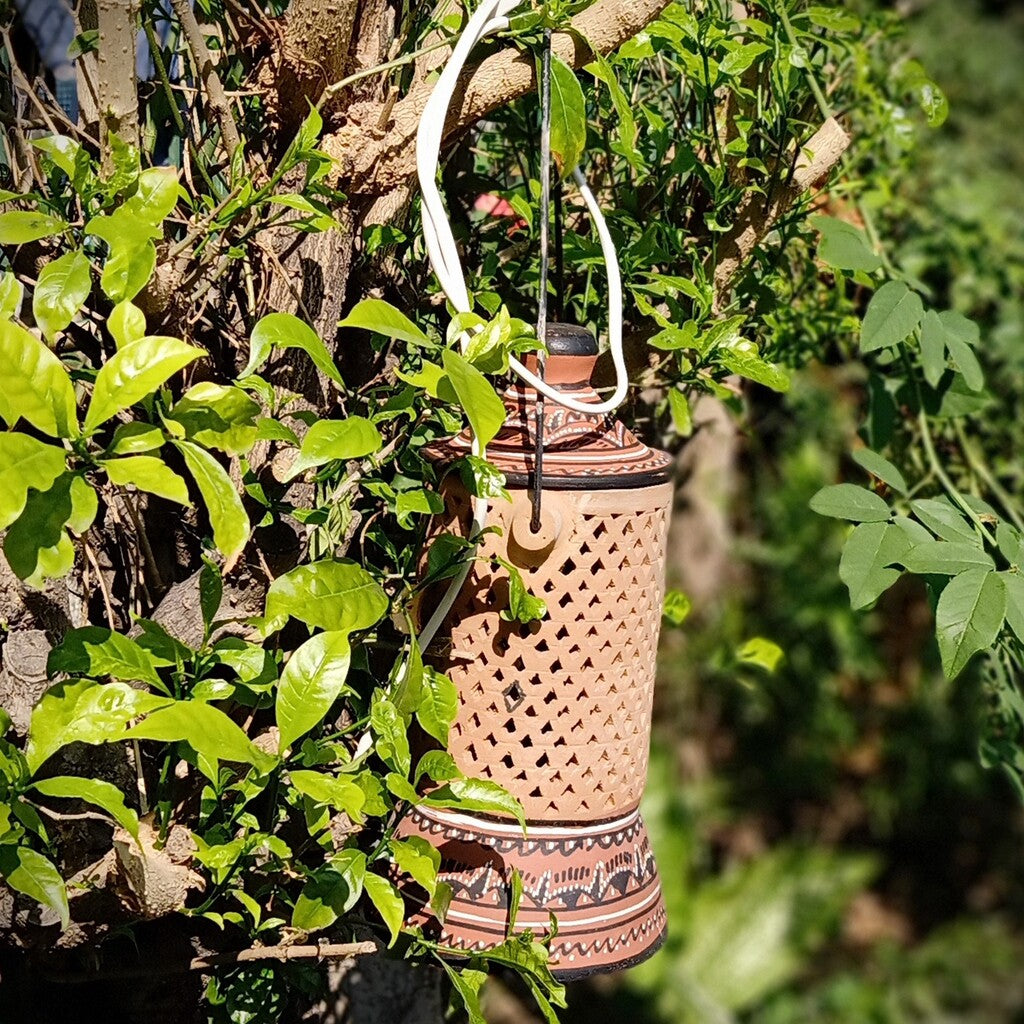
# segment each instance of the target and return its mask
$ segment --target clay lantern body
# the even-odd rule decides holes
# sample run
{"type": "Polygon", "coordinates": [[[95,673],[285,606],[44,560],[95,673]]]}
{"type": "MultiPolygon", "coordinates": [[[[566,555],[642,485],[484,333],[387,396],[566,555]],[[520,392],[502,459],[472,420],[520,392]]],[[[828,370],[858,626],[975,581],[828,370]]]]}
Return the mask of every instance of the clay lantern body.
{"type": "MultiPolygon", "coordinates": [[[[403,822],[403,835],[421,835],[442,851],[441,877],[455,893],[443,929],[425,913],[413,920],[447,944],[467,951],[501,943],[506,936],[510,871],[520,871],[524,891],[515,928],[546,932],[553,912],[559,931],[552,945],[552,968],[562,978],[622,968],[650,956],[664,939],[665,913],[658,874],[638,807],[646,778],[656,654],[663,597],[663,563],[671,495],[669,456],[646,446],[614,419],[569,411],[548,400],[544,407],[543,501],[540,531],[532,532],[530,492],[535,457],[537,392],[518,383],[506,391],[507,422],[486,453],[505,475],[513,501],[495,500],[489,523],[501,529],[485,536],[478,559],[429,655],[458,687],[460,707],[448,746],[463,773],[499,782],[522,802],[528,824],[526,836],[514,821],[417,807],[403,822]],[[508,575],[487,560],[493,554],[517,566],[530,592],[546,601],[548,616],[527,626],[505,620],[499,612],[508,607],[508,575]]],[[[578,401],[599,401],[589,382],[598,349],[589,331],[563,325],[550,325],[545,380],[578,401]]],[[[446,515],[439,518],[439,530],[468,533],[471,517],[471,500],[454,472],[445,479],[446,515]]],[[[471,438],[466,434],[434,446],[429,455],[445,464],[469,453],[471,438]]]]}

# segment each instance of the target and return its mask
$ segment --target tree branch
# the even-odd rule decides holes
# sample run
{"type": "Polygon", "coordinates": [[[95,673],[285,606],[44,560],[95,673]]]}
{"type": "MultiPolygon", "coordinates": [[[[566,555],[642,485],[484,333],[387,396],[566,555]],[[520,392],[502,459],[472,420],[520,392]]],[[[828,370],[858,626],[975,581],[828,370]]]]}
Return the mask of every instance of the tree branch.
{"type": "MultiPolygon", "coordinates": [[[[349,109],[350,123],[324,140],[324,148],[340,162],[340,177],[352,193],[382,194],[406,182],[415,172],[415,136],[420,118],[433,86],[422,82],[394,107],[390,121],[383,130],[377,128],[381,112],[380,103],[358,104],[349,109]]],[[[535,88],[535,65],[530,55],[509,47],[466,69],[460,79],[446,126],[445,139],[451,140],[487,114],[535,88]]],[[[595,53],[607,54],[638,33],[667,7],[670,0],[600,0],[572,20],[572,31],[554,35],[554,53],[577,69],[591,60],[595,53]]]]}
{"type": "Polygon", "coordinates": [[[824,183],[850,144],[852,139],[834,118],[829,118],[802,147],[789,181],[776,195],[766,200],[750,191],[741,202],[734,225],[723,237],[718,246],[714,276],[716,303],[720,305],[739,269],[784,213],[796,203],[805,192],[824,183]]]}
{"type": "Polygon", "coordinates": [[[220,125],[222,140],[230,160],[240,144],[240,140],[232,109],[216,70],[213,58],[207,46],[200,27],[190,4],[190,0],[171,0],[172,8],[180,23],[205,89],[209,103],[220,125]]]}
{"type": "Polygon", "coordinates": [[[138,3],[134,0],[97,0],[96,8],[98,35],[97,60],[97,86],[99,113],[101,122],[100,139],[104,170],[106,174],[112,170],[109,133],[113,132],[127,144],[138,146],[138,98],[135,74],[136,66],[136,44],[138,3]]]}

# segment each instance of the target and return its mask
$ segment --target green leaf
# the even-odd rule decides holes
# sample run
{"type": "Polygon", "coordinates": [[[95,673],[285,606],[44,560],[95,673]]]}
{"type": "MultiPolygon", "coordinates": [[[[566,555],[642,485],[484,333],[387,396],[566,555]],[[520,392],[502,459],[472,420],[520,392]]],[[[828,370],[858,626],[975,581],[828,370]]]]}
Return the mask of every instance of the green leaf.
{"type": "Polygon", "coordinates": [[[41,270],[33,296],[33,315],[45,338],[50,341],[70,324],[88,296],[92,286],[89,260],[81,250],[76,250],[47,263],[41,270]]]}
{"type": "Polygon", "coordinates": [[[509,590],[509,603],[507,608],[501,611],[500,617],[508,621],[514,621],[527,625],[532,622],[543,619],[547,614],[547,606],[543,600],[532,595],[527,589],[520,572],[515,566],[508,563],[503,563],[508,574],[509,590]]]}
{"type": "Polygon", "coordinates": [[[183,426],[187,438],[207,448],[215,448],[231,455],[244,455],[250,450],[257,437],[257,420],[261,411],[261,406],[240,388],[207,382],[202,382],[190,388],[172,410],[169,417],[183,426]]]}
{"type": "Polygon", "coordinates": [[[889,523],[871,522],[856,526],[849,536],[844,547],[839,568],[839,576],[850,592],[851,607],[856,610],[868,607],[900,577],[901,571],[890,566],[901,559],[910,546],[910,540],[900,527],[889,523]]]}
{"type": "Polygon", "coordinates": [[[851,484],[845,483],[823,487],[811,498],[810,507],[819,514],[859,522],[878,522],[888,520],[891,515],[891,509],[881,497],[868,489],[851,484]]]}
{"type": "Polygon", "coordinates": [[[291,480],[307,469],[321,466],[331,461],[363,458],[379,450],[383,443],[378,429],[367,419],[356,415],[341,421],[319,420],[312,425],[303,439],[300,450],[286,476],[286,480],[291,480]]]}
{"type": "Polygon", "coordinates": [[[140,455],[103,461],[101,464],[106,471],[111,482],[119,486],[132,485],[143,491],[186,506],[191,506],[187,486],[183,478],[176,473],[159,457],[140,455]]]}
{"type": "Polygon", "coordinates": [[[754,637],[744,643],[737,652],[737,660],[742,664],[749,664],[763,669],[769,673],[774,673],[784,655],[783,649],[773,642],[763,637],[754,637]]]}
{"type": "Polygon", "coordinates": [[[217,566],[208,559],[204,557],[199,579],[200,608],[205,629],[208,634],[220,608],[223,598],[224,589],[222,576],[217,566]]]}
{"type": "Polygon", "coordinates": [[[397,707],[378,690],[374,695],[371,707],[370,726],[375,738],[375,749],[378,757],[404,778],[408,776],[411,768],[411,756],[405,722],[397,707]]]}
{"type": "Polygon", "coordinates": [[[452,986],[453,994],[457,996],[466,1014],[468,1024],[488,1024],[481,1007],[480,992],[489,975],[483,971],[468,969],[459,965],[458,968],[441,959],[441,965],[447,974],[452,986]]]}
{"type": "Polygon", "coordinates": [[[230,568],[244,549],[250,536],[250,524],[239,494],[227,473],[214,457],[202,448],[188,441],[175,441],[175,445],[181,453],[188,469],[197,484],[209,517],[214,543],[225,559],[226,564],[230,568]]]}
{"type": "Polygon", "coordinates": [[[282,754],[298,739],[321,722],[337,699],[347,690],[346,683],[351,657],[351,649],[347,632],[324,632],[316,635],[299,647],[290,657],[282,672],[275,705],[276,722],[280,731],[279,750],[282,754]]]}
{"type": "Polygon", "coordinates": [[[401,340],[410,344],[434,348],[436,344],[406,316],[388,302],[371,298],[360,301],[345,318],[339,322],[339,327],[363,329],[391,338],[401,340]]]}
{"type": "Polygon", "coordinates": [[[731,372],[767,387],[779,393],[785,393],[789,391],[791,383],[788,371],[761,358],[752,342],[741,342],[728,347],[719,347],[715,353],[718,362],[731,372]]]}
{"type": "Polygon", "coordinates": [[[984,374],[977,357],[971,347],[960,338],[947,331],[946,336],[946,344],[950,357],[963,377],[966,384],[971,391],[979,392],[984,390],[985,383],[984,374]]]}
{"type": "Polygon", "coordinates": [[[67,222],[35,211],[12,211],[0,214],[0,245],[18,245],[33,241],[59,233],[68,227],[67,222]]]}
{"type": "Polygon", "coordinates": [[[116,304],[107,319],[107,328],[119,348],[125,347],[133,342],[141,340],[146,335],[146,321],[144,313],[129,300],[124,300],[116,304]]]}
{"type": "Polygon", "coordinates": [[[551,62],[551,152],[563,177],[571,172],[579,163],[585,148],[587,128],[586,103],[584,93],[574,70],[558,57],[553,55],[551,62]]]}
{"type": "Polygon", "coordinates": [[[308,797],[316,803],[326,805],[342,811],[354,821],[362,821],[362,812],[366,799],[363,789],[350,777],[329,775],[323,772],[293,770],[288,773],[292,784],[302,795],[308,797]]]}
{"type": "Polygon", "coordinates": [[[155,271],[157,258],[156,249],[151,239],[134,234],[127,238],[119,239],[112,245],[101,274],[101,289],[115,303],[131,300],[146,286],[155,271]]]}
{"type": "Polygon", "coordinates": [[[421,691],[421,701],[416,711],[416,718],[426,733],[447,747],[449,730],[456,718],[458,711],[458,692],[454,683],[445,675],[428,667],[424,667],[421,691]]]}
{"type": "Polygon", "coordinates": [[[962,541],[975,544],[980,543],[980,538],[963,516],[945,497],[933,499],[921,499],[911,502],[911,509],[924,525],[940,537],[951,542],[962,541]]]}
{"type": "Polygon", "coordinates": [[[107,449],[107,454],[112,456],[129,455],[144,453],[159,449],[165,443],[165,436],[160,428],[144,422],[131,422],[118,425],[114,432],[111,442],[107,449]]]}
{"type": "Polygon", "coordinates": [[[466,414],[475,437],[483,447],[489,445],[505,421],[505,407],[486,377],[457,353],[447,349],[443,353],[443,365],[461,406],[466,414]]]}
{"type": "Polygon", "coordinates": [[[79,143],[66,136],[54,135],[30,140],[31,144],[47,156],[54,165],[65,173],[73,181],[77,176],[82,163],[88,166],[88,156],[79,143]]]}
{"type": "Polygon", "coordinates": [[[905,479],[899,469],[889,461],[877,453],[867,448],[862,448],[854,451],[852,457],[857,464],[898,492],[906,494],[907,486],[905,479]]]}
{"type": "Polygon", "coordinates": [[[823,215],[810,218],[810,225],[821,234],[818,250],[819,258],[830,266],[841,269],[871,273],[880,268],[883,261],[872,249],[863,231],[844,221],[823,215]]]}
{"type": "Polygon", "coordinates": [[[400,934],[405,914],[404,902],[396,887],[389,881],[375,874],[367,873],[363,881],[365,891],[391,933],[388,948],[392,947],[400,934]]]}
{"type": "Polygon", "coordinates": [[[458,810],[477,811],[508,816],[516,819],[525,832],[526,827],[524,813],[521,805],[515,797],[497,783],[481,779],[456,779],[430,793],[422,802],[427,805],[458,810]]]}
{"type": "Polygon", "coordinates": [[[140,723],[125,732],[125,738],[171,742],[185,742],[212,765],[221,760],[251,764],[261,772],[269,771],[278,762],[254,746],[239,726],[223,712],[209,704],[195,700],[184,700],[171,703],[152,712],[140,723]]]}
{"type": "Polygon", "coordinates": [[[154,695],[120,682],[100,684],[87,679],[57,684],[45,693],[33,711],[30,723],[26,756],[30,771],[34,774],[52,754],[65,745],[75,742],[98,744],[123,736],[126,724],[133,719],[169,704],[171,699],[154,695]]]}
{"type": "Polygon", "coordinates": [[[692,436],[694,427],[689,401],[685,394],[673,387],[668,392],[669,405],[675,430],[680,437],[687,438],[692,436]]]}
{"type": "Polygon", "coordinates": [[[990,569],[974,568],[954,577],[941,593],[936,610],[936,628],[943,667],[947,676],[951,679],[957,676],[975,653],[992,646],[1002,626],[1007,606],[1007,594],[1001,577],[990,569]]]}
{"type": "Polygon", "coordinates": [[[415,774],[415,780],[417,784],[424,775],[436,782],[446,782],[463,776],[452,756],[445,751],[433,750],[425,753],[418,762],[415,774]]]}
{"type": "Polygon", "coordinates": [[[22,301],[24,290],[20,283],[11,271],[6,271],[0,278],[0,318],[8,318],[18,313],[22,301]]]}
{"type": "Polygon", "coordinates": [[[272,313],[263,317],[255,326],[252,333],[249,363],[240,376],[245,377],[256,372],[268,358],[273,348],[297,348],[306,352],[320,371],[340,387],[344,389],[344,382],[324,343],[308,324],[288,313],[272,313]]]}
{"type": "Polygon", "coordinates": [[[614,69],[605,56],[595,53],[595,62],[585,68],[599,81],[603,82],[608,88],[618,122],[617,129],[627,160],[633,167],[638,168],[642,165],[642,161],[636,149],[637,129],[634,113],[629,98],[620,83],[614,69]]]}
{"type": "Polygon", "coordinates": [[[10,844],[0,844],[0,874],[11,888],[33,899],[57,915],[61,923],[62,929],[67,927],[69,922],[69,911],[65,884],[57,869],[49,859],[29,848],[10,844]]]}
{"type": "Polygon", "coordinates": [[[178,200],[178,171],[172,167],[154,167],[142,171],[138,176],[136,193],[125,201],[122,207],[128,214],[149,226],[158,226],[174,210],[178,200]]]}
{"type": "Polygon", "coordinates": [[[375,624],[387,610],[388,600],[382,589],[362,567],[353,562],[344,560],[323,560],[296,568],[275,579],[268,590],[265,615],[267,633],[283,628],[291,615],[310,627],[347,633],[368,628],[375,624]]]}
{"type": "Polygon", "coordinates": [[[64,472],[46,492],[34,492],[30,495],[20,516],[10,527],[4,540],[4,553],[12,570],[33,587],[41,588],[47,578],[61,578],[70,571],[74,563],[75,549],[65,530],[69,528],[80,534],[90,527],[98,509],[96,491],[80,476],[64,472]]]}
{"type": "Polygon", "coordinates": [[[99,807],[107,813],[137,841],[139,833],[139,823],[137,813],[127,806],[122,792],[111,783],[96,779],[67,776],[59,776],[33,783],[32,788],[44,796],[68,799],[79,799],[99,807]]]}
{"type": "Polygon", "coordinates": [[[21,433],[0,433],[0,530],[5,529],[18,519],[24,509],[30,488],[43,493],[48,490],[65,471],[65,450],[44,443],[21,433]]]}
{"type": "Polygon", "coordinates": [[[98,372],[85,422],[85,432],[91,433],[119,412],[129,408],[155,391],[174,374],[207,353],[203,350],[173,337],[147,336],[120,348],[98,372]]]}
{"type": "Polygon", "coordinates": [[[344,850],[335,856],[313,874],[307,882],[295,904],[291,923],[293,928],[308,932],[314,932],[328,927],[352,908],[362,895],[366,869],[365,853],[355,850],[344,850]]]}
{"type": "Polygon", "coordinates": [[[392,859],[401,871],[408,875],[432,897],[437,887],[437,874],[440,867],[441,858],[440,851],[421,836],[413,836],[403,840],[391,840],[389,844],[392,859]]]}
{"type": "Polygon", "coordinates": [[[1016,635],[1019,641],[1024,644],[1024,576],[1019,572],[1005,572],[1000,574],[1007,595],[1006,621],[1010,628],[1016,635]]]}
{"type": "Polygon", "coordinates": [[[95,678],[108,677],[128,682],[142,681],[158,688],[164,687],[157,672],[158,666],[169,664],[166,660],[157,658],[129,637],[102,627],[87,626],[70,630],[59,645],[50,651],[47,661],[47,675],[52,676],[59,673],[88,676],[95,678]]]}
{"type": "Polygon", "coordinates": [[[678,590],[668,590],[665,595],[662,612],[664,617],[674,626],[681,626],[688,617],[692,609],[692,604],[687,595],[678,590]]]}
{"type": "Polygon", "coordinates": [[[11,428],[22,418],[49,436],[70,438],[78,435],[74,389],[69,376],[59,359],[40,341],[24,329],[8,320],[0,320],[0,364],[3,368],[0,378],[0,415],[11,428]]]}
{"type": "Polygon", "coordinates": [[[905,340],[919,325],[925,313],[920,296],[901,281],[891,281],[882,285],[871,299],[864,317],[860,342],[862,353],[894,346],[905,340]]]}
{"type": "Polygon", "coordinates": [[[947,368],[946,349],[946,333],[938,314],[932,310],[928,310],[924,315],[921,326],[921,351],[922,367],[926,381],[933,388],[937,387],[947,368]]]}
{"type": "Polygon", "coordinates": [[[750,67],[761,56],[772,48],[764,43],[756,42],[737,46],[729,51],[721,61],[719,65],[719,71],[724,75],[732,77],[740,75],[750,67]]]}
{"type": "Polygon", "coordinates": [[[982,568],[994,569],[993,559],[978,545],[971,543],[955,543],[939,540],[930,540],[913,546],[903,557],[903,563],[909,571],[921,574],[956,575],[969,569],[982,568]]]}

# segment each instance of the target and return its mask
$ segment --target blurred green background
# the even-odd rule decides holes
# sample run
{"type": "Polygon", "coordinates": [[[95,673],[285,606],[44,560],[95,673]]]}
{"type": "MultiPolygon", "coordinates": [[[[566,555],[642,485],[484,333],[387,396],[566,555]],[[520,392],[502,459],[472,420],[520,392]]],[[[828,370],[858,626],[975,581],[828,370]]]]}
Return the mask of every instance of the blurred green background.
{"type": "MultiPolygon", "coordinates": [[[[836,480],[859,423],[860,381],[852,367],[811,365],[784,397],[756,390],[743,436],[719,419],[703,428],[708,451],[694,457],[696,502],[679,516],[669,581],[692,595],[694,612],[664,637],[651,775],[645,807],[669,905],[670,937],[662,953],[630,973],[572,987],[567,1022],[622,1020],[687,1024],[876,1024],[999,1024],[1024,1020],[1024,815],[1018,795],[1000,771],[982,767],[987,697],[976,667],[950,685],[940,672],[924,585],[906,578],[868,614],[853,613],[837,572],[843,527],[806,511],[815,490],[836,480]],[[781,646],[785,657],[773,673],[737,664],[733,651],[753,635],[781,646]],[[694,550],[708,563],[693,569],[694,550]]],[[[898,261],[931,288],[936,299],[982,323],[988,371],[1002,398],[990,459],[1017,459],[1024,446],[1024,114],[1024,5],[966,0],[900,3],[910,49],[949,96],[951,114],[940,131],[924,129],[887,202],[887,215],[899,225],[898,261]]],[[[494,1024],[532,1019],[514,991],[495,987],[487,1012],[494,1024]]]]}

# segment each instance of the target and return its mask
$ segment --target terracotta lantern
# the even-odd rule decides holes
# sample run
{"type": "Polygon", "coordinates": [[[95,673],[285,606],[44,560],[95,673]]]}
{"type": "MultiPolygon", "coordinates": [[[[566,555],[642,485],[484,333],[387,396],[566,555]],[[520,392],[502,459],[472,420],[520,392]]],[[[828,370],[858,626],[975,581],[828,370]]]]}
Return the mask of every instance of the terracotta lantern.
{"type": "MultiPolygon", "coordinates": [[[[516,930],[548,931],[550,913],[557,917],[558,933],[552,945],[552,968],[561,979],[626,967],[650,956],[665,938],[665,911],[657,870],[638,807],[646,779],[656,655],[663,598],[663,563],[672,489],[668,454],[649,448],[614,418],[568,411],[549,399],[544,405],[541,529],[531,530],[538,394],[526,384],[513,384],[505,393],[507,424],[488,448],[488,459],[504,472],[512,501],[496,500],[489,523],[501,529],[485,535],[474,567],[429,655],[458,687],[460,706],[448,747],[465,775],[497,781],[522,801],[528,825],[525,837],[516,821],[417,807],[402,824],[403,835],[422,835],[442,853],[441,877],[455,892],[443,929],[425,913],[413,919],[445,943],[469,951],[501,943],[506,936],[510,872],[517,868],[524,884],[516,930]],[[495,555],[518,567],[529,590],[547,603],[547,617],[527,625],[507,621],[508,577],[487,558],[495,555]]],[[[600,400],[588,382],[598,354],[595,339],[583,328],[549,325],[545,381],[567,397],[594,404],[600,400]]],[[[447,513],[438,519],[438,530],[469,533],[472,500],[453,472],[443,485],[447,513]]],[[[433,446],[427,454],[443,466],[469,453],[472,438],[466,433],[433,446]]]]}

